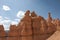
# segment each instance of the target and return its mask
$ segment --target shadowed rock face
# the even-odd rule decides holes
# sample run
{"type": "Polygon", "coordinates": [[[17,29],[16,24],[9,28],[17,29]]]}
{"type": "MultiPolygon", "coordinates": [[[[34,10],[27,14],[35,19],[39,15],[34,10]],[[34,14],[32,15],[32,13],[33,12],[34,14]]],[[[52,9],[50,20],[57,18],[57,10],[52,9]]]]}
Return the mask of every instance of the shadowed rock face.
{"type": "Polygon", "coordinates": [[[48,38],[47,40],[60,40],[60,31],[56,31],[53,35],[48,38]]]}
{"type": "Polygon", "coordinates": [[[14,31],[17,30],[16,27],[17,29],[16,25],[10,25],[10,31],[14,31]]]}
{"type": "MultiPolygon", "coordinates": [[[[7,33],[7,37],[5,37],[6,38],[6,40],[46,40],[48,37],[50,37],[57,29],[56,27],[57,27],[58,24],[58,22],[56,23],[56,21],[53,21],[53,20],[50,13],[48,14],[48,19],[47,20],[43,18],[42,16],[38,16],[38,15],[37,16],[35,12],[33,12],[32,13],[28,10],[28,11],[26,11],[24,18],[21,19],[21,22],[19,22],[19,24],[16,26],[16,25],[10,25],[10,29],[9,32],[7,33]],[[55,23],[56,23],[56,24],[55,23]]],[[[4,29],[3,26],[0,27],[0,31],[4,32],[4,29]],[[2,30],[3,30],[3,31],[2,30]]],[[[4,33],[6,35],[5,33],[4,33]]],[[[1,32],[0,32],[1,33],[1,32]]],[[[3,34],[2,34],[3,35],[3,34]]]]}
{"type": "Polygon", "coordinates": [[[33,17],[36,17],[37,16],[34,11],[31,13],[32,18],[33,17]]]}
{"type": "Polygon", "coordinates": [[[0,40],[6,40],[5,35],[6,37],[6,31],[5,33],[3,25],[0,25],[0,40]]]}
{"type": "Polygon", "coordinates": [[[4,29],[3,25],[0,25],[0,31],[4,31],[4,29]]]}
{"type": "Polygon", "coordinates": [[[49,11],[48,16],[47,22],[51,22],[52,20],[51,13],[49,11]]]}

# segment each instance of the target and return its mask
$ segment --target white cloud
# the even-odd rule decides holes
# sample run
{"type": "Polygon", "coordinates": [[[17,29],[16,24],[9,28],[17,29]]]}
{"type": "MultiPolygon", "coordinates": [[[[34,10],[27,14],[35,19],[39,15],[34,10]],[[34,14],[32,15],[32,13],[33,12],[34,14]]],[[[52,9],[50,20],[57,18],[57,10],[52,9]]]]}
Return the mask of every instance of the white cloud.
{"type": "Polygon", "coordinates": [[[17,25],[19,23],[16,21],[12,21],[11,24],[13,25],[17,25]]]}
{"type": "Polygon", "coordinates": [[[9,25],[4,25],[4,30],[9,30],[10,25],[9,27],[9,25]]]}
{"type": "Polygon", "coordinates": [[[0,20],[2,17],[3,16],[0,16],[0,20]]]}
{"type": "Polygon", "coordinates": [[[21,20],[19,19],[15,19],[13,20],[19,22],[21,20]]]}
{"type": "Polygon", "coordinates": [[[19,11],[17,14],[18,19],[19,18],[23,18],[25,13],[24,11],[19,11]]]}
{"type": "Polygon", "coordinates": [[[4,19],[6,20],[2,20],[0,21],[0,25],[4,25],[4,29],[7,30],[9,30],[10,24],[13,25],[17,25],[18,24],[17,20],[15,21],[7,19],[9,20],[4,19]]]}
{"type": "Polygon", "coordinates": [[[5,18],[1,16],[0,17],[0,25],[4,25],[4,29],[6,30],[9,29],[9,25],[11,21],[12,20],[7,19],[7,17],[5,18]]]}
{"type": "Polygon", "coordinates": [[[17,25],[20,21],[22,17],[23,19],[25,12],[21,11],[20,10],[17,14],[17,18],[13,20],[9,19],[11,18],[0,16],[0,25],[4,24],[2,25],[4,25],[4,29],[7,30],[9,30],[10,24],[18,26],[17,25]]]}
{"type": "Polygon", "coordinates": [[[1,15],[0,17],[0,21],[3,19],[1,15]]]}
{"type": "Polygon", "coordinates": [[[7,24],[12,20],[2,20],[0,23],[7,24]]]}
{"type": "Polygon", "coordinates": [[[4,29],[7,30],[9,30],[10,24],[18,26],[16,25],[19,23],[20,19],[17,18],[13,20],[9,19],[11,18],[5,17],[0,16],[0,25],[4,25],[4,29]]]}
{"type": "Polygon", "coordinates": [[[3,10],[7,11],[11,10],[9,6],[5,5],[3,5],[3,10]]]}
{"type": "MultiPolygon", "coordinates": [[[[5,17],[0,16],[0,25],[4,24],[2,25],[4,25],[4,29],[7,30],[9,30],[10,24],[15,25],[17,25],[20,21],[20,19],[24,17],[25,12],[23,11],[19,11],[16,16],[17,16],[17,18],[13,20],[9,19],[11,18],[5,17]]],[[[8,9],[10,10],[9,7],[8,9]]],[[[4,10],[6,11],[5,8],[4,10]]],[[[8,11],[8,10],[7,9],[7,11],[8,11]]]]}
{"type": "Polygon", "coordinates": [[[10,18],[7,17],[3,17],[7,20],[10,18]]]}

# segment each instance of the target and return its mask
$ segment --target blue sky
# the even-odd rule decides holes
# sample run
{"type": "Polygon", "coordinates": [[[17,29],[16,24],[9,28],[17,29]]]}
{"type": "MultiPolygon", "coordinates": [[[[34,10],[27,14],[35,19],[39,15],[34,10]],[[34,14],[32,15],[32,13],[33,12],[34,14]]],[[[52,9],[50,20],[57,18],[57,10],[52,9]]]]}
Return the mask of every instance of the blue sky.
{"type": "Polygon", "coordinates": [[[1,24],[4,24],[5,25],[5,29],[7,29],[8,31],[9,26],[8,28],[9,24],[13,23],[12,24],[16,23],[16,24],[20,21],[18,20],[22,18],[20,17],[24,17],[23,16],[25,12],[25,11],[29,10],[32,11],[30,12],[35,11],[37,15],[40,15],[44,17],[45,18],[49,17],[48,16],[48,12],[51,12],[52,17],[55,18],[60,18],[60,0],[0,0],[0,18],[1,24]]]}

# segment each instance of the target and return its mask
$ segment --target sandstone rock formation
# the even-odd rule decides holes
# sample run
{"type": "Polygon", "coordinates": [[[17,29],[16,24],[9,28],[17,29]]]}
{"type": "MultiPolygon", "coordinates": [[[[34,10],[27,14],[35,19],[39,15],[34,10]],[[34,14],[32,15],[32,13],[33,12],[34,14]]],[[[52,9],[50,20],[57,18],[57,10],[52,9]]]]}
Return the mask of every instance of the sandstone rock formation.
{"type": "Polygon", "coordinates": [[[10,25],[10,31],[9,29],[7,40],[18,40],[18,31],[16,29],[16,25],[10,25]]]}
{"type": "Polygon", "coordinates": [[[0,25],[0,40],[6,40],[5,35],[6,37],[6,31],[5,33],[3,25],[0,25]]]}
{"type": "Polygon", "coordinates": [[[49,11],[48,16],[47,22],[52,22],[52,20],[51,13],[49,11]]]}
{"type": "Polygon", "coordinates": [[[47,39],[48,40],[60,40],[60,31],[56,31],[53,35],[50,35],[52,36],[47,39]]]}
{"type": "Polygon", "coordinates": [[[57,30],[60,30],[60,20],[57,18],[55,23],[57,27],[57,30]]]}
{"type": "MultiPolygon", "coordinates": [[[[55,19],[54,21],[53,18],[52,19],[51,15],[49,11],[47,20],[42,17],[43,16],[39,16],[34,12],[35,11],[31,12],[28,10],[27,10],[24,16],[16,27],[16,25],[10,25],[10,29],[8,33],[7,34],[6,40],[45,40],[53,34],[58,28],[57,29],[58,25],[60,28],[60,20],[56,19],[58,20],[55,19]]],[[[6,35],[4,29],[2,25],[0,25],[0,36],[5,36],[6,35]],[[2,33],[2,34],[1,35],[1,33],[2,33]]]]}
{"type": "Polygon", "coordinates": [[[48,21],[47,19],[48,30],[47,29],[48,33],[54,33],[56,30],[56,25],[55,25],[51,22],[53,21],[50,13],[48,13],[48,21]]]}

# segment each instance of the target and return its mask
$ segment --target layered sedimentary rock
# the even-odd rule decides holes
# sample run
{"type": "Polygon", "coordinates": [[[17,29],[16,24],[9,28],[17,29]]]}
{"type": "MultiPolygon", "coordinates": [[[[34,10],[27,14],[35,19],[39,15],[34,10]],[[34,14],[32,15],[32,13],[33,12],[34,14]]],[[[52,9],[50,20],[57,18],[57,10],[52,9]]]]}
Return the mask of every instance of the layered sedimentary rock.
{"type": "Polygon", "coordinates": [[[6,40],[5,35],[6,37],[6,31],[5,33],[3,25],[0,25],[0,40],[6,40]]]}
{"type": "Polygon", "coordinates": [[[48,30],[47,29],[48,33],[54,33],[56,30],[56,25],[55,25],[51,22],[53,21],[50,13],[48,13],[48,21],[47,19],[48,30]]]}
{"type": "Polygon", "coordinates": [[[28,12],[27,10],[23,19],[21,19],[20,23],[18,25],[17,29],[20,30],[19,33],[21,37],[20,36],[21,40],[45,40],[46,39],[56,31],[56,27],[55,26],[52,22],[52,18],[50,13],[48,13],[48,20],[46,20],[41,16],[37,16],[35,12],[34,11],[31,13],[30,13],[29,9],[28,12]]]}
{"type": "Polygon", "coordinates": [[[16,29],[16,25],[10,25],[10,29],[7,36],[8,36],[7,39],[8,40],[18,40],[18,31],[16,29]]]}
{"type": "Polygon", "coordinates": [[[48,16],[47,22],[52,22],[52,20],[51,13],[49,11],[48,16]]]}
{"type": "Polygon", "coordinates": [[[46,40],[60,40],[60,31],[56,31],[53,35],[52,35],[46,40]]]}
{"type": "MultiPolygon", "coordinates": [[[[52,18],[50,13],[49,11],[47,20],[42,17],[43,16],[39,16],[34,12],[35,11],[31,12],[28,10],[27,10],[24,16],[16,27],[16,25],[10,25],[10,29],[8,33],[7,32],[7,36],[6,40],[45,40],[53,34],[58,28],[58,25],[60,28],[60,20],[56,19],[58,20],[52,18]]],[[[0,37],[3,36],[5,36],[5,32],[3,26],[1,24],[0,29],[0,37]],[[2,33],[2,34],[1,35],[1,33],[2,33]]]]}
{"type": "Polygon", "coordinates": [[[60,20],[58,18],[54,20],[56,21],[54,22],[57,27],[57,30],[60,30],[60,20]]]}
{"type": "Polygon", "coordinates": [[[21,28],[20,31],[21,29],[20,33],[21,37],[21,40],[32,40],[32,32],[31,21],[31,16],[29,16],[30,12],[29,9],[25,14],[24,18],[21,20],[21,24],[20,25],[22,26],[17,26],[21,28]]]}

